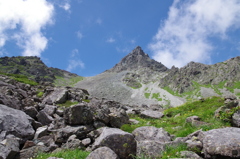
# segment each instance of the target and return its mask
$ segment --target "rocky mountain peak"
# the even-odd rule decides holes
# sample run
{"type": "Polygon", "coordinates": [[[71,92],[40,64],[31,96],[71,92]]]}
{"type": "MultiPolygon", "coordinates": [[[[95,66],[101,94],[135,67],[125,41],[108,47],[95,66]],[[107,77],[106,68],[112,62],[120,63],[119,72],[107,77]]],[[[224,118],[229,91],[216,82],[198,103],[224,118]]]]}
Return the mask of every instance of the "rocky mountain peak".
{"type": "Polygon", "coordinates": [[[149,55],[145,53],[144,52],[139,45],[134,50],[122,59],[119,63],[115,65],[112,69],[108,70],[108,72],[119,72],[128,70],[129,71],[133,70],[137,70],[141,68],[148,68],[152,70],[157,71],[163,72],[167,70],[168,68],[164,66],[164,65],[152,59],[150,59],[149,55]]]}

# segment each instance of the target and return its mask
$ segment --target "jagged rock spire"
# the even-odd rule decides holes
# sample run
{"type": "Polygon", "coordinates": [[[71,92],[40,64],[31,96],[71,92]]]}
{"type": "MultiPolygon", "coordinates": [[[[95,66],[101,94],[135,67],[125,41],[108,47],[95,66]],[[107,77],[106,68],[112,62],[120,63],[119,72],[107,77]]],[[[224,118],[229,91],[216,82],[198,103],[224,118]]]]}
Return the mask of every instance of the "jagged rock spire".
{"type": "Polygon", "coordinates": [[[145,68],[149,68],[153,70],[162,72],[167,70],[167,67],[166,67],[162,64],[154,60],[150,59],[149,55],[145,53],[144,52],[139,45],[134,50],[122,59],[119,63],[115,65],[112,69],[108,70],[108,72],[119,72],[127,70],[134,70],[145,67],[145,68]]]}

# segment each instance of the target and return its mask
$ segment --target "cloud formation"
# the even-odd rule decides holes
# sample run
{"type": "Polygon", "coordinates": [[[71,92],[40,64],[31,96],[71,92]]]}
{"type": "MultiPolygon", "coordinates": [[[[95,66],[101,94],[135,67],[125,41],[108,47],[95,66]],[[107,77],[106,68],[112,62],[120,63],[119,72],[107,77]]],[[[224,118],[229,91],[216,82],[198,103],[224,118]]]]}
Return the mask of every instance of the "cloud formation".
{"type": "Polygon", "coordinates": [[[149,46],[150,50],[154,53],[153,58],[158,61],[169,67],[174,66],[181,67],[192,61],[207,63],[211,62],[211,54],[215,47],[211,43],[210,38],[215,38],[226,39],[228,38],[227,34],[230,29],[238,29],[240,26],[240,0],[185,0],[181,1],[179,0],[175,0],[170,8],[167,19],[162,23],[157,33],[154,38],[153,42],[149,46]]]}
{"type": "Polygon", "coordinates": [[[4,46],[8,40],[16,40],[16,44],[23,49],[22,56],[40,56],[42,51],[46,50],[48,39],[43,35],[42,30],[48,25],[53,23],[54,6],[46,0],[0,0],[0,47],[4,46]]]}
{"type": "Polygon", "coordinates": [[[71,72],[77,68],[83,69],[84,67],[85,69],[85,64],[80,60],[79,55],[79,50],[77,49],[73,49],[75,50],[72,50],[70,57],[71,57],[69,61],[69,62],[68,66],[66,70],[70,72],[71,72]]]}
{"type": "Polygon", "coordinates": [[[106,42],[110,43],[114,43],[116,40],[115,39],[111,37],[112,38],[107,39],[106,42]]]}

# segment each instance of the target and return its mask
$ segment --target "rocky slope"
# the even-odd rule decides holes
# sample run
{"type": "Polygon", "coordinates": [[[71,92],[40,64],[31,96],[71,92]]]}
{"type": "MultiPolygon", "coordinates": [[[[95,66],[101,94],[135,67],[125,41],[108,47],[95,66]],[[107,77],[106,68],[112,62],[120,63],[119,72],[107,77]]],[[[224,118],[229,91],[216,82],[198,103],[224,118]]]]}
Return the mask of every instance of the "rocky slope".
{"type": "Polygon", "coordinates": [[[39,83],[40,82],[49,82],[53,83],[57,78],[64,78],[69,79],[79,77],[78,75],[62,70],[56,68],[48,67],[42,62],[40,58],[35,56],[33,57],[27,57],[20,56],[16,57],[4,57],[0,58],[0,72],[4,73],[13,74],[17,74],[24,75],[33,80],[39,83]]]}
{"type": "Polygon", "coordinates": [[[76,87],[84,88],[88,90],[91,95],[101,98],[105,98],[111,100],[115,100],[124,104],[137,105],[146,105],[151,106],[156,104],[164,106],[177,106],[182,104],[188,100],[193,100],[201,97],[220,96],[231,94],[240,95],[240,57],[236,57],[223,62],[212,65],[207,65],[199,63],[191,62],[182,68],[177,68],[173,66],[171,69],[166,68],[163,64],[153,60],[138,46],[118,63],[112,68],[96,76],[86,78],[78,83],[76,87]]]}

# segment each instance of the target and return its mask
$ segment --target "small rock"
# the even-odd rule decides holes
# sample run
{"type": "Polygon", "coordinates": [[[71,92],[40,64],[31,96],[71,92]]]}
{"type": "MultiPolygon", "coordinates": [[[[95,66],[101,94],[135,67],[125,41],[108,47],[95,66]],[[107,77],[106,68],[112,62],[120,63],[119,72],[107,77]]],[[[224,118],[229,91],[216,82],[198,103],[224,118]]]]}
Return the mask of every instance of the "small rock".
{"type": "Polygon", "coordinates": [[[163,117],[164,115],[162,112],[149,110],[146,110],[140,113],[140,115],[141,117],[146,118],[150,118],[159,119],[163,117]]]}
{"type": "Polygon", "coordinates": [[[117,155],[114,151],[107,147],[102,147],[98,148],[90,153],[86,159],[119,159],[117,155]]]}

